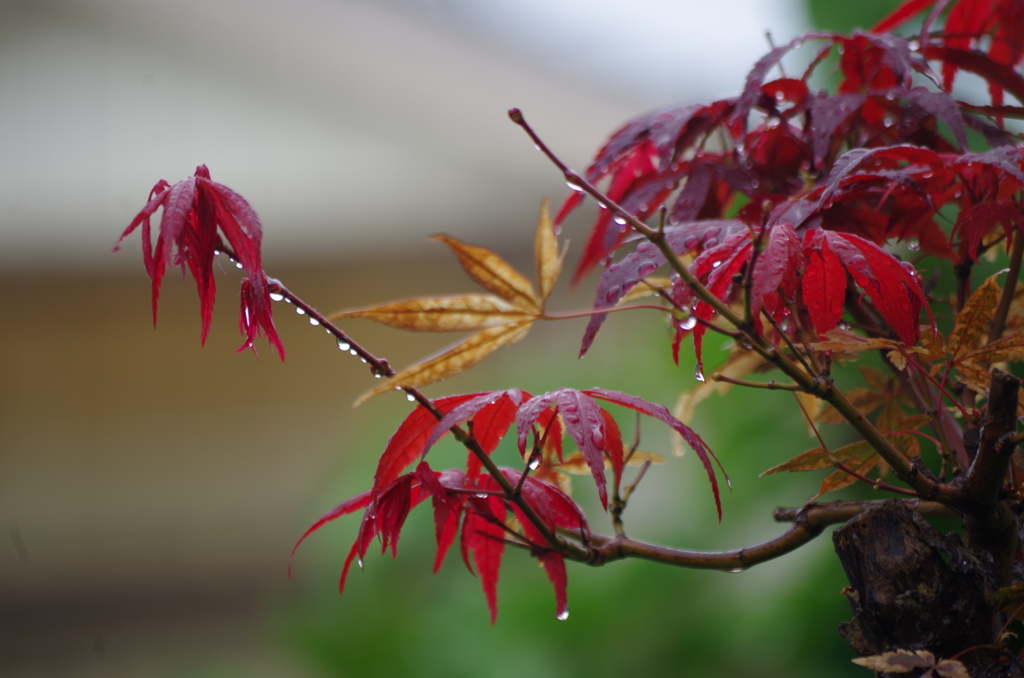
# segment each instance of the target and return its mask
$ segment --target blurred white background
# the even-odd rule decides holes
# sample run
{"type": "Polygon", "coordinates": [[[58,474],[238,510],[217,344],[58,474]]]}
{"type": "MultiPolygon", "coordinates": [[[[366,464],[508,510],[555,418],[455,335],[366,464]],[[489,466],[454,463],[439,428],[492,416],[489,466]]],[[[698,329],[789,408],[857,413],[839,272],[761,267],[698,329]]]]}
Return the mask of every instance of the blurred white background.
{"type": "Polygon", "coordinates": [[[117,232],[144,203],[149,188],[160,178],[175,182],[207,163],[214,177],[250,198],[265,222],[268,257],[367,255],[380,247],[419,247],[425,234],[443,228],[484,229],[511,213],[532,214],[539,195],[561,190],[557,176],[504,113],[518,105],[569,164],[583,167],[606,135],[625,120],[650,108],[733,95],[753,62],[767,50],[766,29],[779,44],[806,29],[802,6],[792,0],[488,0],[175,0],[0,0],[0,267],[17,268],[52,265],[107,268],[135,263],[127,256],[106,256],[117,232]]]}

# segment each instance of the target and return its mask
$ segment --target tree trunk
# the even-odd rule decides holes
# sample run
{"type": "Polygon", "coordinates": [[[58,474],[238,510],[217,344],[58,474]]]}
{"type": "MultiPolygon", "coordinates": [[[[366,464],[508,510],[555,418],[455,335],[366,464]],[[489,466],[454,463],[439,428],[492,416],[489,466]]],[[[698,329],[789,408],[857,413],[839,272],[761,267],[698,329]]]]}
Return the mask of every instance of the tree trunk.
{"type": "MultiPolygon", "coordinates": [[[[846,591],[854,615],[851,621],[840,624],[839,632],[859,655],[866,656],[897,650],[928,650],[938,658],[952,658],[967,648],[994,644],[1000,623],[985,593],[993,590],[991,557],[965,547],[957,534],[944,536],[901,502],[892,500],[861,514],[835,531],[832,540],[851,586],[846,591]]],[[[1007,653],[986,648],[971,651],[958,658],[975,678],[1017,676],[1022,674],[1020,664],[1007,653]]]]}

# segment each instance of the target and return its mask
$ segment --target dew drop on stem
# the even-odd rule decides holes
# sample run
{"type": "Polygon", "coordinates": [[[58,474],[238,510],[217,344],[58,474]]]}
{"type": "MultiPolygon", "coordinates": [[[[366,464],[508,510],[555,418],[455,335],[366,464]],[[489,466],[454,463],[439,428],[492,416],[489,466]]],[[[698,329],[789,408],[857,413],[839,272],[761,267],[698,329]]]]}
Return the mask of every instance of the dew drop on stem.
{"type": "Polygon", "coordinates": [[[348,351],[350,348],[350,344],[342,339],[338,339],[338,348],[343,351],[348,351]]]}
{"type": "Polygon", "coordinates": [[[415,396],[411,393],[407,393],[406,396],[407,400],[411,402],[415,401],[415,396]]]}
{"type": "Polygon", "coordinates": [[[284,300],[284,295],[280,293],[273,292],[269,294],[272,301],[279,302],[284,300]]]}
{"type": "Polygon", "coordinates": [[[705,377],[703,372],[699,363],[695,365],[693,374],[695,379],[699,382],[705,382],[705,377]]]}
{"type": "Polygon", "coordinates": [[[562,621],[564,621],[568,619],[569,615],[569,611],[567,610],[563,610],[557,614],[557,620],[562,621]]]}
{"type": "Polygon", "coordinates": [[[530,470],[536,470],[540,465],[540,461],[538,458],[534,458],[529,462],[528,466],[530,470]]]}
{"type": "Polygon", "coordinates": [[[320,325],[320,321],[316,318],[310,317],[309,320],[310,325],[314,326],[318,326],[320,325]]]}
{"type": "Polygon", "coordinates": [[[919,251],[921,246],[919,240],[915,238],[911,238],[907,243],[908,250],[915,252],[919,251]]]}
{"type": "Polygon", "coordinates": [[[350,354],[354,356],[357,355],[358,352],[354,348],[349,350],[350,354]]]}
{"type": "Polygon", "coordinates": [[[305,310],[300,307],[296,307],[296,313],[299,315],[303,315],[307,312],[305,310]]]}

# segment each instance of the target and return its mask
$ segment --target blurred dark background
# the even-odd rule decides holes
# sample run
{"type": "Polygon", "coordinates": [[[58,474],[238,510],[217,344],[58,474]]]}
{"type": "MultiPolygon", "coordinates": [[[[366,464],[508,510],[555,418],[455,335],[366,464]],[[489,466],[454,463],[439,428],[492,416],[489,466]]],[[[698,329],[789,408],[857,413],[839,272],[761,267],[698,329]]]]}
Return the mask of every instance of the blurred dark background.
{"type": "MultiPolygon", "coordinates": [[[[135,235],[116,256],[109,249],[159,178],[177,181],[205,162],[214,177],[248,197],[264,220],[266,270],[323,310],[473,289],[450,256],[424,237],[440,230],[496,249],[529,273],[532,228],[542,195],[560,199],[565,185],[504,113],[517,105],[568,163],[581,168],[608,133],[631,115],[673,102],[704,101],[738,92],[747,69],[767,48],[766,29],[778,44],[813,26],[839,30],[868,25],[895,4],[735,0],[720,2],[471,2],[467,0],[299,1],[0,0],[0,626],[0,675],[11,677],[507,676],[703,675],[800,676],[859,674],[834,626],[848,616],[842,574],[826,536],[791,556],[739,574],[677,570],[640,562],[569,568],[571,618],[556,622],[551,590],[541,570],[523,553],[509,552],[499,588],[500,618],[491,628],[478,584],[453,554],[439,575],[430,576],[434,534],[426,511],[412,514],[397,559],[371,557],[339,598],[336,578],[359,518],[340,519],[300,549],[292,581],[285,577],[288,550],[309,523],[338,502],[369,487],[377,457],[409,406],[398,396],[383,396],[353,411],[351,401],[373,383],[364,367],[283,307],[275,318],[289,355],[282,365],[263,344],[259,356],[236,354],[236,271],[224,273],[211,338],[202,349],[193,288],[168,275],[156,332],[135,235]]],[[[805,501],[821,478],[757,478],[758,473],[812,446],[792,402],[758,393],[737,392],[704,403],[694,425],[720,455],[734,481],[721,526],[694,455],[669,459],[647,476],[626,517],[632,535],[686,548],[735,548],[778,534],[770,510],[805,501]]],[[[616,388],[670,405],[692,381],[692,352],[674,367],[664,326],[653,316],[612,319],[586,360],[575,360],[583,320],[538,327],[525,342],[497,353],[475,370],[428,390],[435,395],[516,386],[536,392],[560,386],[616,388]]],[[[404,365],[451,341],[353,322],[345,328],[395,365],[404,365]]],[[[566,310],[587,307],[592,282],[571,297],[560,287],[552,307],[566,310]]],[[[590,508],[594,529],[607,531],[587,482],[577,482],[576,497],[590,508]]],[[[668,434],[645,424],[643,448],[668,453],[668,434]]],[[[433,452],[433,466],[457,465],[464,456],[452,445],[433,452]]],[[[569,223],[565,233],[578,246],[584,238],[589,212],[569,223]]]]}

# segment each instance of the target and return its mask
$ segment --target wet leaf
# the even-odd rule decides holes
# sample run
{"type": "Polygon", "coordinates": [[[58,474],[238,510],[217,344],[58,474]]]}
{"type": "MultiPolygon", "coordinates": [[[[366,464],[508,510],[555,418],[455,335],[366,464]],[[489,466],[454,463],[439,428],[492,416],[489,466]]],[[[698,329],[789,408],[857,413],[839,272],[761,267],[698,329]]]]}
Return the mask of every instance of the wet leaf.
{"type": "Polygon", "coordinates": [[[502,258],[489,249],[465,243],[445,234],[437,234],[431,239],[445,243],[455,253],[461,266],[471,278],[483,287],[508,302],[523,309],[540,312],[542,305],[530,282],[502,258]]]}
{"type": "MultiPolygon", "coordinates": [[[[864,476],[882,461],[876,451],[868,446],[866,442],[862,441],[834,451],[833,457],[852,471],[864,476]],[[850,454],[856,450],[857,454],[850,454]]],[[[858,478],[842,470],[836,470],[824,479],[816,495],[810,501],[815,501],[824,494],[844,488],[857,482],[858,478]]]]}
{"type": "Polygon", "coordinates": [[[1000,289],[996,281],[997,274],[990,277],[976,289],[962,309],[957,315],[954,328],[949,337],[947,347],[953,361],[964,355],[976,347],[983,336],[987,336],[999,297],[1000,289]]]}
{"type": "Polygon", "coordinates": [[[935,665],[935,656],[926,650],[920,650],[912,652],[903,649],[892,652],[888,652],[878,655],[853,659],[852,662],[878,672],[889,673],[904,673],[920,668],[931,667],[935,665]]]}
{"type": "Polygon", "coordinates": [[[865,337],[849,330],[837,328],[825,333],[825,338],[821,341],[811,344],[812,349],[822,351],[829,351],[845,353],[855,353],[867,350],[882,349],[897,349],[901,348],[900,342],[882,338],[865,337]]]}
{"type": "Polygon", "coordinates": [[[534,311],[524,309],[493,295],[471,294],[471,295],[408,300],[360,310],[344,311],[333,314],[330,318],[362,318],[400,329],[423,332],[464,331],[474,331],[539,318],[538,314],[534,311]]]}
{"type": "Polygon", "coordinates": [[[944,678],[971,678],[970,674],[966,667],[959,661],[948,659],[944,659],[935,664],[934,672],[944,678]]]}
{"type": "MultiPolygon", "coordinates": [[[[706,444],[695,431],[674,417],[665,407],[625,393],[596,388],[582,392],[595,398],[620,405],[645,414],[659,420],[668,425],[685,440],[698,457],[705,469],[711,486],[718,514],[720,521],[722,516],[721,501],[717,478],[712,463],[712,459],[718,462],[717,458],[706,444]]],[[[726,483],[730,482],[726,474],[726,483]]]]}
{"type": "Polygon", "coordinates": [[[471,367],[502,346],[520,341],[528,332],[533,321],[524,321],[483,330],[473,335],[434,358],[407,368],[361,396],[355,402],[356,407],[375,396],[400,387],[418,387],[434,383],[446,379],[471,367]]]}

